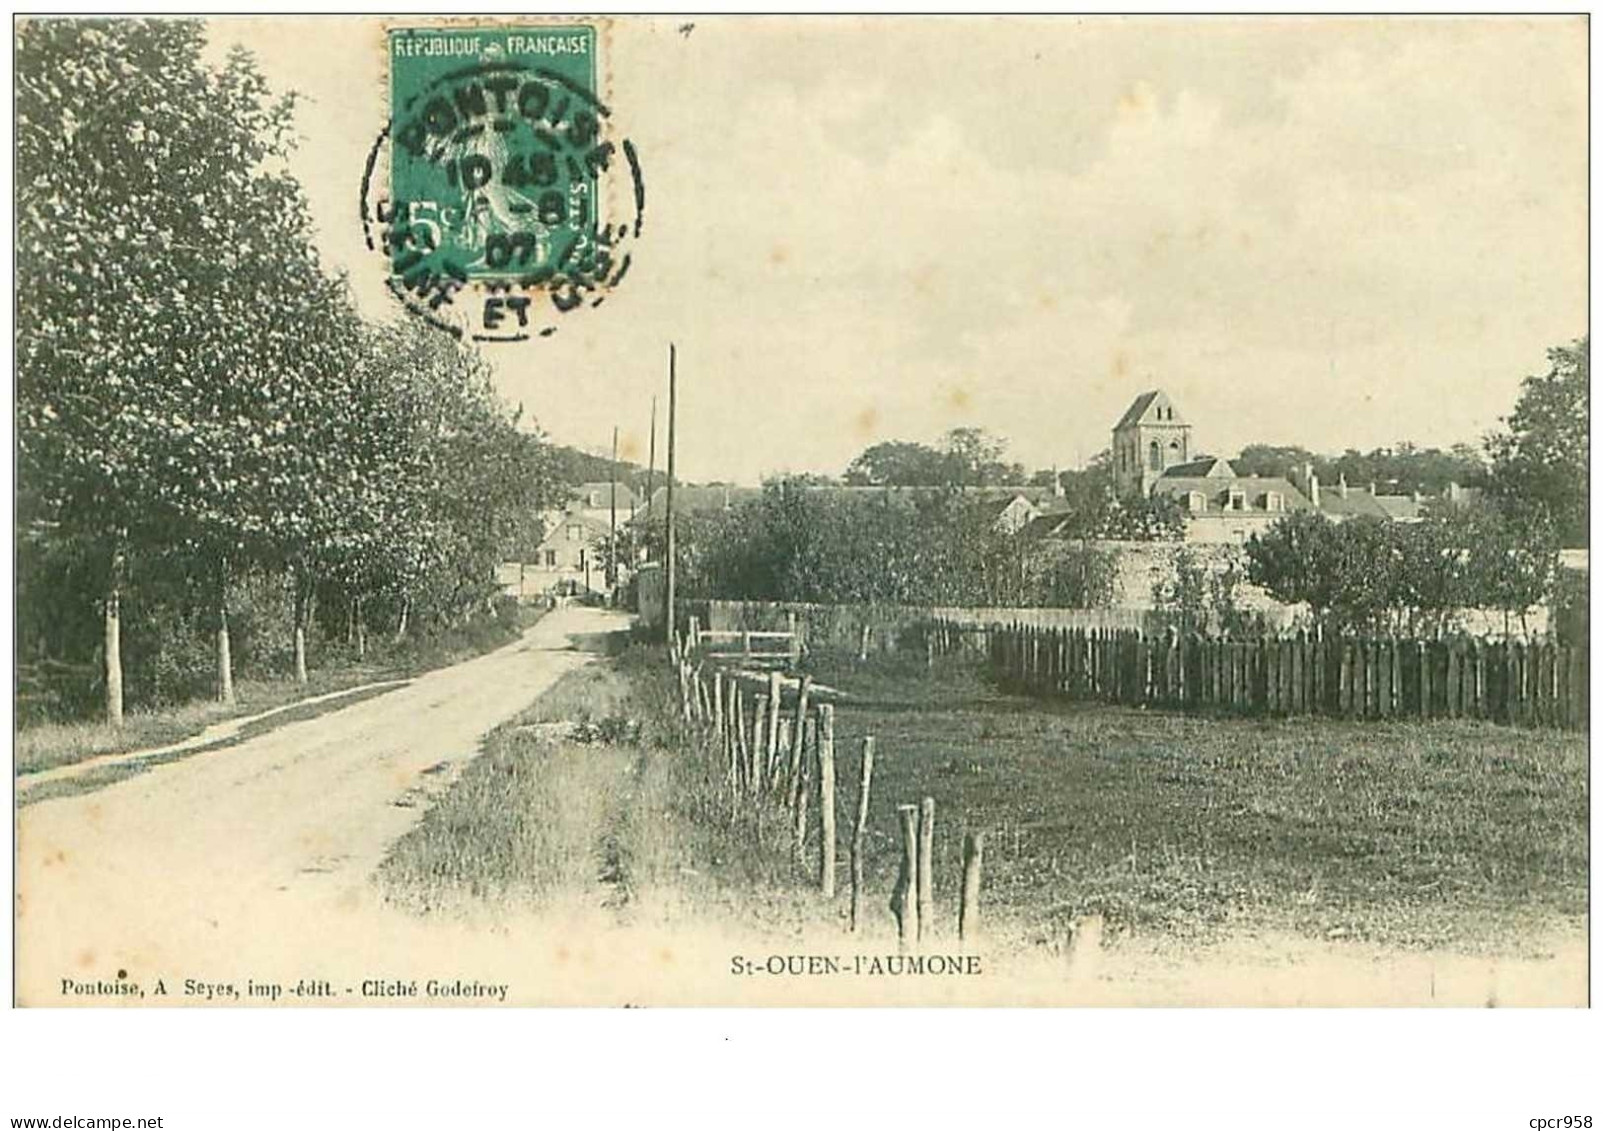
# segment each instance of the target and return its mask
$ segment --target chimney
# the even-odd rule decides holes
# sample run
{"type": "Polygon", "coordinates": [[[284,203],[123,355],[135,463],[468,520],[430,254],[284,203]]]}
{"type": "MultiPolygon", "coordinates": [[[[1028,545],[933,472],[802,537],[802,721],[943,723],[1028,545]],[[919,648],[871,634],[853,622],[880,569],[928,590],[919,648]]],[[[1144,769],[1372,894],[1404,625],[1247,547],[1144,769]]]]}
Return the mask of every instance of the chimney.
{"type": "Polygon", "coordinates": [[[1337,491],[1339,496],[1344,499],[1348,497],[1348,486],[1346,481],[1344,472],[1339,474],[1337,491]]]}
{"type": "Polygon", "coordinates": [[[1054,465],[1052,471],[1052,493],[1054,498],[1063,498],[1065,494],[1061,481],[1059,469],[1054,465]]]}

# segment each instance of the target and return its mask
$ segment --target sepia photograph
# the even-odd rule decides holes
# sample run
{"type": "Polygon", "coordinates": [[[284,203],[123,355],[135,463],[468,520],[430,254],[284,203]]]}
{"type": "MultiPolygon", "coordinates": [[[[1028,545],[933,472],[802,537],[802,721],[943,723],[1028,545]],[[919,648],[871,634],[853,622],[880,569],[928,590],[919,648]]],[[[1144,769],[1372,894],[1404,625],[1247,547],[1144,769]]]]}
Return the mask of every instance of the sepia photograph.
{"type": "Polygon", "coordinates": [[[1585,1007],[1589,1005],[1589,29],[1587,16],[1302,16],[24,16],[14,19],[13,1005],[66,1008],[946,1007],[1585,1007]]]}

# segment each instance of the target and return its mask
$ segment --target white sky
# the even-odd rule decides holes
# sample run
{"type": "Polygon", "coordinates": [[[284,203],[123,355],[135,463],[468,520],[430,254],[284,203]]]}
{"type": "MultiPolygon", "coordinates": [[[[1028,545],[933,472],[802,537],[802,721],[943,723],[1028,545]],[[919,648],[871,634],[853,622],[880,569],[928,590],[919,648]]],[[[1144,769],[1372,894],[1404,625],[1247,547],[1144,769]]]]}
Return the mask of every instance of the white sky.
{"type": "MultiPolygon", "coordinates": [[[[639,147],[647,186],[647,224],[628,277],[602,307],[564,315],[553,338],[487,347],[503,389],[559,441],[600,449],[619,423],[627,453],[643,461],[651,396],[665,393],[666,342],[680,346],[682,477],[750,482],[780,469],[837,472],[867,444],[887,438],[931,440],[952,426],[978,424],[1010,439],[1012,456],[1031,466],[1074,466],[1107,444],[1109,427],[1137,392],[1162,385],[1193,424],[1197,449],[1231,455],[1245,442],[1299,443],[1318,450],[1475,441],[1511,408],[1521,376],[1544,367],[1544,349],[1586,331],[1586,36],[1584,19],[711,18],[680,35],[676,19],[615,18],[601,60],[618,129],[639,147]]],[[[372,314],[386,312],[382,262],[364,248],[356,210],[363,159],[387,115],[379,21],[305,17],[216,21],[213,41],[253,47],[273,87],[304,93],[296,171],[309,194],[327,263],[350,269],[372,314]]]]}

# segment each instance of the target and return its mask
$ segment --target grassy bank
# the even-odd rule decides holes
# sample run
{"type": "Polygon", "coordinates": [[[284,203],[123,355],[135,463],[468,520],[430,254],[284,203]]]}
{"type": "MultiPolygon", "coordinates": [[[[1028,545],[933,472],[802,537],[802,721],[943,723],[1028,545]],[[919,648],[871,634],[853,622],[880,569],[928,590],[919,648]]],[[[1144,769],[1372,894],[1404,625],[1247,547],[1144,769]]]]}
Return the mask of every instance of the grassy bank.
{"type": "MultiPolygon", "coordinates": [[[[1266,932],[1403,947],[1517,953],[1548,931],[1581,929],[1586,911],[1586,739],[1581,736],[1460,723],[1386,724],[1189,717],[1095,705],[1047,704],[997,692],[974,667],[814,659],[818,680],[847,692],[835,711],[843,891],[846,839],[855,808],[861,737],[876,735],[877,757],[869,825],[867,905],[888,932],[886,904],[899,864],[894,806],[931,795],[938,806],[935,889],[942,936],[955,918],[963,832],[986,832],[985,904],[988,930],[999,944],[1057,949],[1081,917],[1101,914],[1109,937],[1203,942],[1266,932]]],[[[485,752],[385,862],[380,876],[395,901],[428,910],[503,900],[534,905],[580,888],[626,903],[653,889],[721,908],[758,928],[840,916],[842,906],[823,907],[791,858],[782,828],[732,820],[719,792],[719,773],[685,743],[670,675],[660,655],[637,648],[612,661],[573,673],[520,720],[491,737],[485,752]]]]}
{"type": "Polygon", "coordinates": [[[498,908],[542,908],[573,898],[629,922],[650,915],[657,922],[720,916],[785,928],[807,911],[794,897],[799,879],[777,828],[763,830],[761,848],[750,825],[732,823],[702,762],[686,749],[657,650],[635,647],[612,659],[570,673],[521,716],[489,735],[484,752],[389,853],[377,876],[390,901],[423,914],[477,913],[498,908]]]}
{"type": "MultiPolygon", "coordinates": [[[[540,610],[529,608],[521,610],[518,624],[487,621],[430,639],[395,645],[377,645],[365,660],[343,657],[311,671],[306,685],[287,678],[247,678],[236,680],[234,704],[199,699],[177,706],[129,711],[119,729],[100,721],[41,722],[19,729],[15,737],[14,773],[24,775],[72,764],[99,756],[161,747],[196,735],[217,723],[262,713],[310,698],[371,683],[408,677],[490,651],[516,639],[520,631],[539,620],[540,610]]],[[[277,726],[303,716],[288,710],[265,722],[277,726]]]]}

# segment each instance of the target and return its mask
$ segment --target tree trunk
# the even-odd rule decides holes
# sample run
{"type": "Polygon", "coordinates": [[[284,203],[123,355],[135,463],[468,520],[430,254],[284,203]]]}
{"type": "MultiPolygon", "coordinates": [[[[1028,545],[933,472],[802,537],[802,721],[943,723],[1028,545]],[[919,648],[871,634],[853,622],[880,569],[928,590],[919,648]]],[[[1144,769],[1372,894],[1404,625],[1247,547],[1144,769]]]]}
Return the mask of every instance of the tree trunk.
{"type": "Polygon", "coordinates": [[[398,644],[404,640],[408,627],[410,607],[410,597],[403,594],[397,629],[393,640],[398,644]]]}
{"type": "Polygon", "coordinates": [[[353,611],[356,642],[357,658],[360,660],[365,659],[367,641],[366,636],[366,627],[361,608],[361,602],[359,598],[354,602],[353,611]]]}
{"type": "Polygon", "coordinates": [[[217,699],[221,704],[232,705],[236,702],[232,676],[230,640],[227,613],[227,600],[228,588],[226,559],[219,559],[217,597],[217,699]]]}
{"type": "Polygon", "coordinates": [[[298,570],[295,576],[294,609],[294,674],[296,682],[301,685],[308,684],[308,677],[306,661],[306,630],[308,606],[309,586],[301,573],[298,570]]]}
{"type": "Polygon", "coordinates": [[[120,642],[120,598],[124,562],[123,551],[119,548],[113,551],[110,577],[104,607],[104,650],[107,724],[115,728],[122,727],[124,712],[123,677],[120,642]]]}

